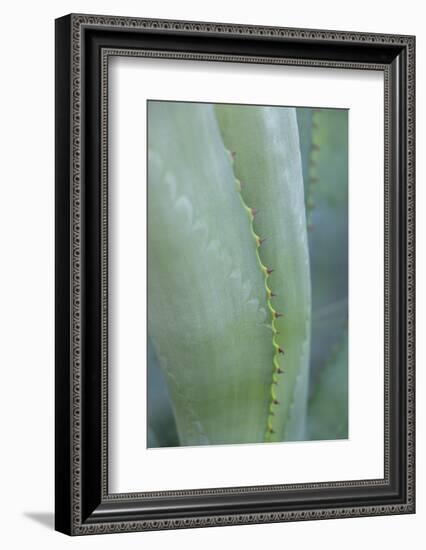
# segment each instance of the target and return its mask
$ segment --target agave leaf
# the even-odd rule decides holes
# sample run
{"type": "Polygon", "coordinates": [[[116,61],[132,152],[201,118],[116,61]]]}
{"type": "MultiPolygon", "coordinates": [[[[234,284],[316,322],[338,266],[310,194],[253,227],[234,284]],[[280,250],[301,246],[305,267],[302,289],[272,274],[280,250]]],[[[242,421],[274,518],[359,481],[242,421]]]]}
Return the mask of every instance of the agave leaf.
{"type": "Polygon", "coordinates": [[[302,165],[304,184],[305,198],[305,202],[307,218],[309,219],[309,205],[308,207],[309,200],[310,184],[312,184],[309,179],[309,170],[311,161],[312,145],[312,115],[313,109],[309,108],[296,108],[297,120],[299,132],[300,146],[302,165]]]}
{"type": "MultiPolygon", "coordinates": [[[[311,360],[312,380],[316,380],[316,375],[330,357],[331,350],[339,341],[343,330],[347,323],[348,311],[348,128],[348,115],[346,110],[298,108],[297,113],[302,153],[306,202],[310,229],[308,233],[312,279],[312,321],[311,360]]],[[[341,368],[347,368],[343,363],[341,368]]]]}
{"type": "Polygon", "coordinates": [[[348,371],[347,367],[348,355],[348,335],[346,329],[339,344],[334,349],[329,360],[317,375],[310,399],[308,419],[309,439],[315,440],[334,439],[344,439],[348,437],[348,371]]]}
{"type": "Polygon", "coordinates": [[[181,445],[237,443],[263,441],[268,416],[271,350],[271,329],[268,325],[263,278],[258,266],[247,214],[242,207],[230,161],[222,142],[212,105],[161,102],[148,102],[148,324],[158,359],[165,373],[175,415],[181,445]]]}
{"type": "Polygon", "coordinates": [[[148,388],[147,394],[148,430],[148,447],[171,447],[179,445],[179,441],[173,411],[167,386],[164,379],[164,375],[160,367],[151,339],[148,334],[147,349],[147,354],[148,374],[147,378],[148,388]]]}
{"type": "Polygon", "coordinates": [[[148,447],[151,448],[155,448],[163,446],[157,435],[158,432],[154,429],[152,422],[149,419],[148,424],[148,432],[147,439],[148,447]]]}
{"type": "Polygon", "coordinates": [[[254,231],[261,239],[266,238],[259,251],[262,264],[274,270],[267,279],[267,285],[276,296],[269,300],[273,317],[275,311],[282,313],[282,317],[276,318],[274,324],[278,332],[276,340],[284,354],[278,353],[279,366],[284,372],[276,377],[272,363],[270,367],[271,381],[278,383],[271,386],[279,404],[271,408],[273,415],[269,420],[274,431],[266,436],[268,440],[275,441],[304,439],[309,373],[309,355],[311,292],[302,171],[296,115],[295,109],[230,105],[216,105],[216,112],[225,145],[234,155],[234,173],[243,186],[241,191],[245,205],[258,210],[254,222],[254,231]]]}

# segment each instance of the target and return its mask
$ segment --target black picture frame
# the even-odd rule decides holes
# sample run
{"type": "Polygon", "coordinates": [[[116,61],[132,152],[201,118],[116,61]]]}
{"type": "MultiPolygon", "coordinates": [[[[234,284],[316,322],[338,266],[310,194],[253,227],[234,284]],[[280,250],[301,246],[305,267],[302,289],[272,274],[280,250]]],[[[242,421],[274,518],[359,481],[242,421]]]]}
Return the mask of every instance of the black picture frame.
{"type": "Polygon", "coordinates": [[[415,513],[414,390],[414,260],[415,36],[316,30],[71,14],[56,20],[56,431],[56,514],[56,530],[71,535],[78,535],[164,529],[415,513]],[[303,66],[336,67],[352,70],[374,69],[383,72],[385,85],[384,108],[385,125],[384,158],[385,257],[384,290],[385,303],[384,478],[371,480],[199,490],[120,494],[108,494],[107,447],[107,405],[108,401],[107,354],[107,160],[106,150],[108,107],[106,90],[108,57],[112,55],[133,55],[136,51],[147,57],[257,63],[295,64],[303,66]]]}

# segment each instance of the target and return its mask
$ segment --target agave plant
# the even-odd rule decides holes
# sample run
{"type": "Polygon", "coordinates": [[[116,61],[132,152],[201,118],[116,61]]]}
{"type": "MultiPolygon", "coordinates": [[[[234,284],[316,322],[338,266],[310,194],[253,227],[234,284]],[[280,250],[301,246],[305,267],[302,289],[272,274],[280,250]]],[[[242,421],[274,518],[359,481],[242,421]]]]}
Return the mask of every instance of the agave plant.
{"type": "MultiPolygon", "coordinates": [[[[273,442],[323,437],[322,418],[332,438],[335,434],[328,410],[321,412],[322,401],[336,391],[344,409],[347,402],[341,387],[332,387],[334,365],[341,364],[340,371],[346,371],[345,352],[336,348],[330,357],[321,349],[314,365],[310,359],[311,319],[316,319],[311,299],[316,300],[315,277],[312,291],[305,198],[311,202],[313,154],[316,137],[312,111],[300,116],[294,108],[202,104],[150,101],[148,109],[148,324],[149,335],[148,446],[273,442]],[[314,427],[308,405],[319,422],[314,427]],[[316,381],[313,389],[311,370],[315,372],[316,381]],[[325,368],[316,367],[323,360],[325,368]]],[[[323,348],[336,347],[336,338],[323,348]]],[[[345,438],[345,427],[340,426],[340,436],[345,438]]],[[[311,250],[311,262],[316,260],[311,250]]]]}

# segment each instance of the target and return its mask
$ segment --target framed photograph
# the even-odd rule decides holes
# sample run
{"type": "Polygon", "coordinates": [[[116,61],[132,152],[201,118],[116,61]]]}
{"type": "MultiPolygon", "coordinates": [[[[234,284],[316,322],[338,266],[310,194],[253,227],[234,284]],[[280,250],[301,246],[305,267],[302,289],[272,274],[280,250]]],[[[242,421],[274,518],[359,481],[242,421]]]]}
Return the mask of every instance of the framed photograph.
{"type": "Polygon", "coordinates": [[[408,36],[71,14],[56,21],[56,530],[73,535],[414,513],[414,271],[415,37],[408,36]]]}

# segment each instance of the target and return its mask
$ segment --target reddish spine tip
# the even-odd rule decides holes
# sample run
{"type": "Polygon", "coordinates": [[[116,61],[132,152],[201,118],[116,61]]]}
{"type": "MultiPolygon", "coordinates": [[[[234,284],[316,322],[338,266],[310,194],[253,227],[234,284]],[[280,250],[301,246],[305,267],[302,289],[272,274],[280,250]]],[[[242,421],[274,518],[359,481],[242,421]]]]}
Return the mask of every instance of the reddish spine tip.
{"type": "Polygon", "coordinates": [[[271,268],[267,268],[266,271],[269,276],[270,274],[275,270],[271,268]]]}

